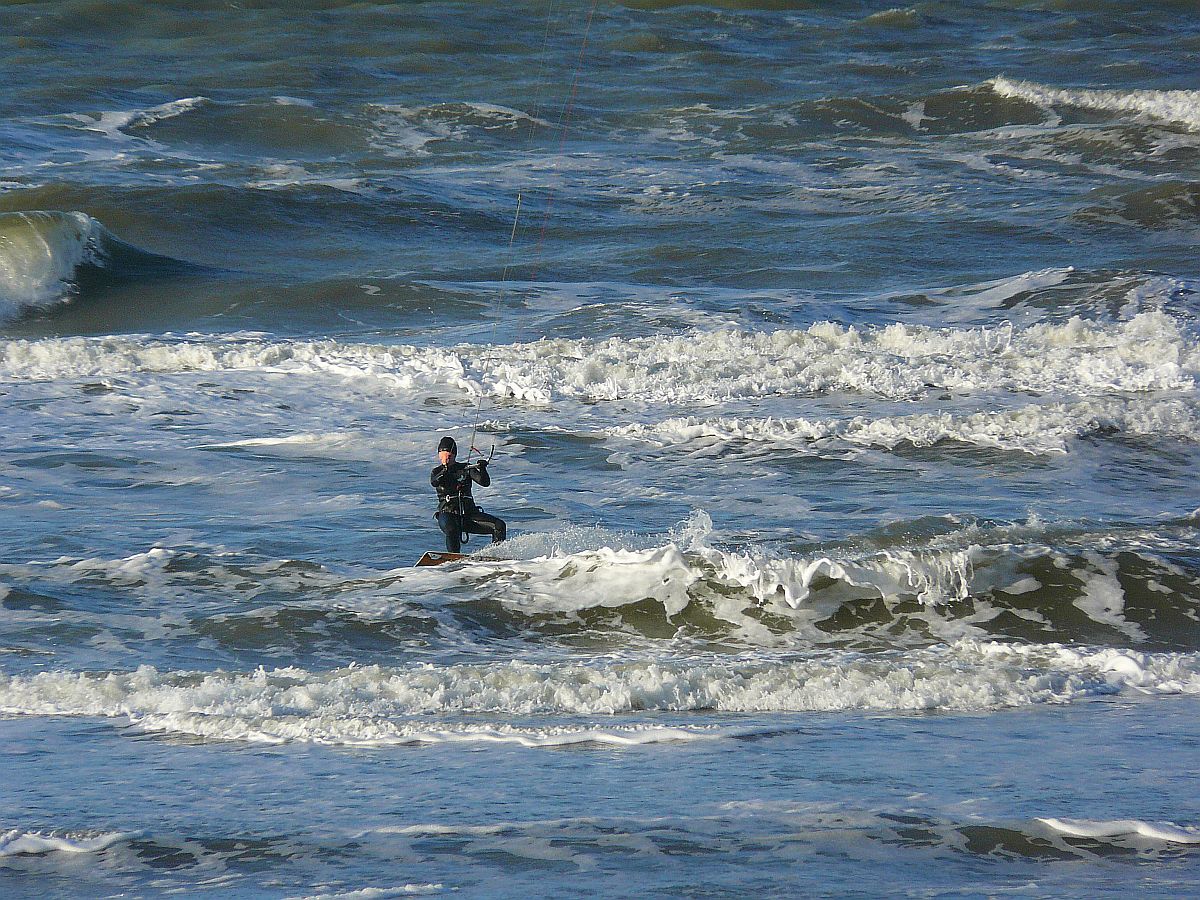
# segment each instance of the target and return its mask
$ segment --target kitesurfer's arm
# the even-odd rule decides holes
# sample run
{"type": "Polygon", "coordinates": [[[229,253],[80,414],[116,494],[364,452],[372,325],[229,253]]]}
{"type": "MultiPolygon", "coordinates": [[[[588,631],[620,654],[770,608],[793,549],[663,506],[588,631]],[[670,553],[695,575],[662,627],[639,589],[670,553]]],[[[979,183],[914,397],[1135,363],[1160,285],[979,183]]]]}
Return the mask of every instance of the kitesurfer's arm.
{"type": "Polygon", "coordinates": [[[473,481],[484,487],[489,487],[491,483],[490,475],[487,469],[487,460],[481,458],[474,466],[470,467],[470,474],[473,481]]]}
{"type": "Polygon", "coordinates": [[[450,486],[447,482],[448,471],[448,467],[444,465],[439,465],[432,470],[430,480],[431,485],[436,489],[448,490],[450,486]]]}

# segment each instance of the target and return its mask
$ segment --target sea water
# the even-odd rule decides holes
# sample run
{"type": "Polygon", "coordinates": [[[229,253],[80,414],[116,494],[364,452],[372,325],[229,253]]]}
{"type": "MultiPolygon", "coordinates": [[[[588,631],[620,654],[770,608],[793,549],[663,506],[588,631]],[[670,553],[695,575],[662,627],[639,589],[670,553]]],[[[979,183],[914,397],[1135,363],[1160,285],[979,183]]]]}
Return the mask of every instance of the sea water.
{"type": "Polygon", "coordinates": [[[1184,896],[1200,892],[1200,392],[1200,214],[1200,27],[1190,3],[1128,4],[1101,0],[886,3],[169,3],[57,0],[0,9],[0,888],[5,897],[154,896],[181,891],[222,897],[565,896],[1184,896]],[[493,473],[478,502],[507,520],[512,541],[442,568],[410,568],[424,550],[443,548],[427,478],[444,433],[493,473]]]}

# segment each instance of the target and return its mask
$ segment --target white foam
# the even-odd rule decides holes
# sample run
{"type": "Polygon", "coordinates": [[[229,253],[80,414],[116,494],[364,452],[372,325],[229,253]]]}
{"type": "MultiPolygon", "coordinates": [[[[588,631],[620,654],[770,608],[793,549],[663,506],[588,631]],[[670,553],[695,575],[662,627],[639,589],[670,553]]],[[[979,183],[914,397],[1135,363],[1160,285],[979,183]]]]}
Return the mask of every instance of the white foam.
{"type": "MultiPolygon", "coordinates": [[[[673,543],[663,547],[641,550],[595,549],[569,555],[520,562],[515,576],[522,587],[506,595],[506,606],[530,613],[573,612],[600,607],[622,607],[647,599],[659,601],[668,617],[680,613],[690,602],[689,589],[700,576],[673,543]]],[[[505,576],[497,575],[495,584],[503,586],[505,576]]]]}
{"type": "Polygon", "coordinates": [[[150,108],[134,111],[131,116],[130,126],[143,126],[184,114],[212,102],[209,98],[201,96],[193,96],[164,103],[150,108]]]}
{"type": "Polygon", "coordinates": [[[60,673],[0,680],[0,710],[16,714],[126,717],[144,730],[260,743],[306,742],[364,747],[432,743],[514,744],[526,747],[557,747],[581,744],[632,745],[713,738],[725,733],[709,727],[613,724],[520,726],[503,722],[475,723],[429,720],[432,713],[526,715],[537,712],[594,711],[614,713],[621,698],[605,698],[603,685],[587,683],[587,669],[563,672],[564,678],[555,678],[555,667],[513,664],[440,668],[428,665],[407,671],[386,670],[372,665],[311,674],[298,669],[259,670],[249,675],[218,673],[202,676],[179,673],[162,675],[147,665],[131,673],[100,676],[60,673]],[[21,692],[34,703],[25,705],[16,698],[21,692]]]}
{"type": "Polygon", "coordinates": [[[1142,654],[1122,650],[1015,645],[966,640],[927,649],[869,655],[837,651],[777,658],[708,658],[618,662],[535,664],[515,662],[392,669],[372,666],[313,672],[292,668],[246,673],[161,673],[149,665],[127,673],[45,672],[27,676],[0,676],[0,711],[10,714],[122,717],[148,731],[189,734],[213,739],[276,743],[295,741],[361,746],[443,742],[510,743],[533,748],[585,743],[623,745],[720,737],[739,732],[703,726],[604,722],[514,724],[506,720],[515,716],[585,717],[712,710],[724,712],[779,712],[850,710],[985,710],[1133,692],[1147,694],[1200,693],[1200,654],[1142,654]]]}
{"type": "Polygon", "coordinates": [[[404,885],[389,887],[367,887],[345,891],[305,895],[301,900],[383,900],[387,898],[438,893],[443,889],[443,885],[439,883],[412,883],[404,885]]]}
{"type": "Polygon", "coordinates": [[[1110,838],[1141,837],[1166,843],[1200,844],[1200,829],[1195,826],[1180,826],[1170,822],[1149,822],[1137,819],[1099,820],[1056,818],[1040,818],[1036,820],[1057,832],[1075,837],[1096,838],[1110,838]]]}
{"type": "Polygon", "coordinates": [[[451,351],[400,346],[392,347],[338,343],[334,341],[276,341],[250,336],[211,340],[197,336],[169,340],[141,337],[111,336],[100,338],[73,338],[0,342],[0,374],[19,378],[50,379],[143,373],[240,372],[291,374],[330,374],[340,378],[372,378],[386,380],[398,389],[448,387],[477,393],[479,387],[464,377],[463,362],[451,351]]]}
{"type": "Polygon", "coordinates": [[[89,853],[101,851],[117,843],[136,838],[139,833],[120,832],[92,834],[88,833],[45,833],[38,831],[28,832],[17,829],[11,829],[0,835],[0,858],[22,855],[37,855],[56,852],[73,853],[89,853]]]}
{"type": "Polygon", "coordinates": [[[508,130],[529,126],[549,128],[549,123],[512,108],[483,102],[455,102],[416,107],[392,104],[375,105],[377,130],[371,141],[372,147],[387,152],[422,156],[428,154],[427,145],[435,141],[464,139],[469,135],[471,127],[486,130],[508,130]]]}
{"type": "Polygon", "coordinates": [[[997,77],[987,82],[993,90],[1001,96],[1021,99],[1042,107],[1069,106],[1121,113],[1131,113],[1139,117],[1182,124],[1193,130],[1200,130],[1200,90],[1101,90],[1057,88],[1026,81],[1013,80],[1003,77],[997,77]]]}
{"type": "Polygon", "coordinates": [[[310,341],[193,337],[169,340],[141,337],[71,338],[0,342],[0,376],[35,379],[111,375],[136,372],[237,371],[322,375],[379,380],[397,391],[420,393],[450,390],[458,396],[488,394],[541,405],[557,400],[681,403],[833,392],[856,392],[891,399],[916,399],[938,390],[959,393],[1030,392],[1038,395],[1193,390],[1200,367],[1200,348],[1179,321],[1156,310],[1113,325],[1073,319],[1063,324],[1037,324],[1024,329],[939,329],[898,324],[878,329],[847,328],[830,323],[768,332],[733,329],[628,339],[554,340],[490,347],[427,348],[310,341]]]}
{"type": "Polygon", "coordinates": [[[1036,579],[1031,577],[1024,577],[1000,589],[1005,593],[1011,595],[1019,595],[1032,592],[1040,589],[1044,585],[1036,579]]]}
{"type": "MultiPolygon", "coordinates": [[[[748,589],[759,603],[781,598],[793,609],[799,609],[811,599],[811,588],[817,578],[824,577],[843,584],[867,589],[867,594],[887,598],[915,596],[930,604],[943,600],[965,598],[970,592],[973,548],[926,554],[897,549],[866,555],[853,559],[832,559],[826,556],[773,558],[711,548],[701,548],[696,551],[714,568],[716,579],[748,589]]],[[[823,617],[834,610],[807,605],[807,612],[823,617]]],[[[838,606],[844,597],[838,595],[833,603],[838,606]]]]}
{"type": "Polygon", "coordinates": [[[130,137],[125,133],[126,129],[149,126],[159,121],[175,117],[191,111],[212,102],[208,98],[201,96],[194,96],[171,101],[150,108],[116,111],[106,111],[94,114],[68,114],[65,118],[78,124],[87,130],[99,132],[111,139],[119,141],[129,141],[130,137]]]}
{"type": "MultiPolygon", "coordinates": [[[[949,324],[974,321],[1001,308],[1005,302],[1023,294],[1035,291],[1044,291],[1058,287],[1068,282],[1076,269],[1068,266],[1044,269],[979,283],[926,292],[927,296],[940,302],[937,311],[938,322],[949,324]]],[[[882,299],[898,299],[911,292],[886,294],[882,299]]]]}
{"type": "Polygon", "coordinates": [[[27,309],[47,307],[68,300],[77,267],[86,261],[97,261],[99,257],[99,240],[103,230],[97,221],[81,212],[22,212],[0,214],[0,321],[18,315],[27,309]]]}
{"type": "Polygon", "coordinates": [[[1200,692],[1200,654],[1153,654],[1124,649],[1071,647],[1059,644],[1031,645],[986,641],[973,643],[976,651],[985,656],[1010,663],[1025,664],[1078,674],[1089,673],[1101,680],[1113,693],[1128,692],[1151,695],[1160,694],[1192,694],[1200,692]]]}
{"type": "Polygon", "coordinates": [[[943,412],[876,418],[858,416],[848,419],[795,419],[679,416],[651,424],[635,424],[608,428],[607,435],[674,447],[725,445],[737,441],[751,442],[774,450],[781,447],[813,453],[850,446],[893,449],[904,443],[926,448],[948,440],[981,447],[1039,455],[1068,452],[1071,440],[1101,431],[1116,431],[1124,434],[1200,440],[1200,413],[1195,404],[1180,400],[1139,400],[1109,399],[1067,404],[1029,404],[1021,407],[959,415],[943,412]]]}
{"type": "Polygon", "coordinates": [[[329,443],[342,443],[348,438],[348,434],[343,432],[324,434],[316,434],[306,433],[267,438],[254,438],[209,445],[204,446],[210,449],[226,449],[246,447],[273,447],[297,445],[301,446],[322,445],[329,443]]]}
{"type": "Polygon", "coordinates": [[[1085,612],[1092,620],[1109,626],[1123,633],[1135,641],[1146,641],[1146,636],[1142,628],[1124,618],[1125,594],[1118,577],[1118,566],[1115,560],[1106,559],[1094,551],[1089,551],[1084,555],[1094,568],[1090,571],[1078,571],[1074,573],[1083,580],[1083,593],[1074,600],[1074,605],[1085,612]]]}
{"type": "Polygon", "coordinates": [[[363,179],[352,177],[332,177],[326,174],[312,174],[305,166],[295,163],[270,163],[264,165],[262,171],[263,177],[248,180],[244,186],[254,189],[284,189],[300,186],[314,186],[327,187],[348,193],[365,194],[363,179]]]}

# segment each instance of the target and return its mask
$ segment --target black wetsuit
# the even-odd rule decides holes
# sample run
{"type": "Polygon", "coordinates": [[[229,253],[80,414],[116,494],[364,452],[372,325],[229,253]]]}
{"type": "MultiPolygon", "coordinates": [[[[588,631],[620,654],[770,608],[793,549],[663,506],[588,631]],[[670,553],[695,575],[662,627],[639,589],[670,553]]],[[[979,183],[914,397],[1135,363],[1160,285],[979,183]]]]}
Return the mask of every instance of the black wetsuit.
{"type": "Polygon", "coordinates": [[[491,481],[486,462],[482,460],[474,466],[459,462],[453,462],[448,466],[439,465],[432,470],[430,482],[437,492],[439,503],[435,516],[440,528],[445,535],[447,552],[459,553],[463,533],[491,535],[493,543],[504,541],[506,534],[506,526],[503,520],[486,513],[475,504],[471,494],[473,481],[484,487],[490,486],[491,481]]]}

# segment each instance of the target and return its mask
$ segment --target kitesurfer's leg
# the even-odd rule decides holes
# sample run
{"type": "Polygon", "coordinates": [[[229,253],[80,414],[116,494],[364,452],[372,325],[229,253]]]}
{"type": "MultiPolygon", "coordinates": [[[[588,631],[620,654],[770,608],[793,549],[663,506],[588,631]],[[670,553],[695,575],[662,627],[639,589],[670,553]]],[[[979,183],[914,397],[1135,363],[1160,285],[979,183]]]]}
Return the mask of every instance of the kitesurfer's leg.
{"type": "Polygon", "coordinates": [[[506,539],[506,525],[503,520],[480,510],[476,510],[468,516],[467,529],[472,534],[490,535],[494,544],[506,539]]]}
{"type": "Polygon", "coordinates": [[[453,553],[460,553],[460,547],[461,531],[459,518],[451,512],[445,511],[438,513],[436,517],[439,527],[445,535],[446,547],[447,551],[453,553]]]}

